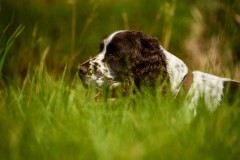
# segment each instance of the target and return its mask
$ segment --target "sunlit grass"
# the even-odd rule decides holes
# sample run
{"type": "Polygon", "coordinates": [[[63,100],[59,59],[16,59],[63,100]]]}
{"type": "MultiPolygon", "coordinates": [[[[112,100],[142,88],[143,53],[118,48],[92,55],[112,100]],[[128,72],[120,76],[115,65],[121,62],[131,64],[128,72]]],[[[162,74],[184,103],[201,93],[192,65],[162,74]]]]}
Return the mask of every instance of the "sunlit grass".
{"type": "Polygon", "coordinates": [[[121,96],[114,100],[106,99],[102,98],[95,100],[94,97],[96,93],[94,88],[87,90],[83,87],[77,78],[70,84],[66,83],[64,71],[61,77],[54,77],[48,74],[47,70],[36,68],[29,71],[22,86],[10,85],[1,100],[0,105],[0,110],[1,114],[0,119],[0,133],[1,137],[0,144],[0,155],[1,159],[144,159],[176,159],[180,158],[187,159],[235,159],[239,157],[240,146],[238,142],[240,137],[240,111],[237,105],[230,106],[223,103],[213,114],[206,110],[204,106],[200,104],[197,117],[190,123],[186,123],[181,110],[183,99],[174,100],[171,96],[162,97],[158,94],[155,98],[151,93],[145,92],[141,94],[131,94],[127,96],[121,96]]]}

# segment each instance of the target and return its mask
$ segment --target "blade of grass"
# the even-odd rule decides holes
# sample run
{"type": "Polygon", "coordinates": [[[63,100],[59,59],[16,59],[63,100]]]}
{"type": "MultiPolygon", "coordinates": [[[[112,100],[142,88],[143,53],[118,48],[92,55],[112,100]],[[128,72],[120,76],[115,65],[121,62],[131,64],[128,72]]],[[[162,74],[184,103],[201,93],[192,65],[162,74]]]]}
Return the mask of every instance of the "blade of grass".
{"type": "Polygon", "coordinates": [[[170,41],[172,29],[173,17],[175,12],[176,4],[176,0],[173,0],[171,3],[167,2],[164,6],[165,11],[164,9],[165,18],[163,30],[163,46],[166,48],[168,48],[170,41]]]}
{"type": "Polygon", "coordinates": [[[23,31],[25,27],[22,25],[20,25],[15,31],[9,39],[8,39],[6,44],[4,48],[1,53],[0,62],[0,74],[2,74],[2,69],[7,55],[11,47],[16,39],[23,31]]]}

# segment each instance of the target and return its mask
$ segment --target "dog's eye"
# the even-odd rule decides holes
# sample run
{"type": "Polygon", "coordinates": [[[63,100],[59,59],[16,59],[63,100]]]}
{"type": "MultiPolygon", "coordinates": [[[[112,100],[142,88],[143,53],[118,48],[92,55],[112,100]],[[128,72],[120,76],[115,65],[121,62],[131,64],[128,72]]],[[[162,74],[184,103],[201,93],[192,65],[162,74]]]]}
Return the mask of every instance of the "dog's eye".
{"type": "Polygon", "coordinates": [[[109,53],[109,57],[112,58],[118,58],[118,54],[117,54],[113,52],[111,53],[109,53]]]}
{"type": "Polygon", "coordinates": [[[113,58],[114,56],[111,52],[109,55],[110,58],[113,58]]]}
{"type": "Polygon", "coordinates": [[[101,51],[102,51],[104,47],[104,43],[102,42],[101,41],[99,48],[101,53],[101,51]]]}

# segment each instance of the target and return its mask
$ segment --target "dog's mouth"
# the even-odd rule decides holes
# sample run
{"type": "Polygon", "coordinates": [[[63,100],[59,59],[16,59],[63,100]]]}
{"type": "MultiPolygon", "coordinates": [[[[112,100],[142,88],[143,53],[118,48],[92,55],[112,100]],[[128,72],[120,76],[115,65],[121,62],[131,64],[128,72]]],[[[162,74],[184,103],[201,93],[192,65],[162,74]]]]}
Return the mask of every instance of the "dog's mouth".
{"type": "Polygon", "coordinates": [[[115,88],[121,84],[120,82],[114,80],[114,78],[110,78],[105,76],[101,77],[98,77],[94,75],[91,76],[87,75],[85,76],[80,74],[79,77],[84,87],[87,88],[90,86],[93,86],[99,88],[97,89],[103,88],[107,88],[111,89],[115,88]]]}
{"type": "Polygon", "coordinates": [[[79,76],[80,79],[82,83],[85,88],[88,88],[89,84],[89,80],[88,80],[83,76],[79,76]]]}

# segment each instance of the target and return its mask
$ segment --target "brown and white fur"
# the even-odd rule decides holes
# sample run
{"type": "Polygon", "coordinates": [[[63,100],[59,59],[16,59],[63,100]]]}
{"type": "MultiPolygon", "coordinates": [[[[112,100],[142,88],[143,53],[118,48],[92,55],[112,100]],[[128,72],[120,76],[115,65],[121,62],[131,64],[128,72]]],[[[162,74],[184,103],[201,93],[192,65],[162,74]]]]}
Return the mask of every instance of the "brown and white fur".
{"type": "Polygon", "coordinates": [[[95,57],[87,61],[79,66],[79,76],[85,86],[94,83],[100,87],[105,84],[110,88],[114,88],[120,85],[130,78],[134,81],[135,85],[139,88],[143,85],[158,85],[155,80],[160,79],[159,83],[164,83],[168,78],[170,89],[174,96],[176,97],[182,89],[187,90],[185,106],[186,112],[192,112],[194,116],[198,113],[196,109],[200,99],[204,100],[208,110],[214,111],[221,102],[225,92],[229,89],[229,94],[236,95],[240,87],[240,83],[227,78],[223,78],[199,71],[195,71],[191,72],[183,61],[167,51],[160,45],[158,40],[156,37],[148,36],[141,32],[122,30],[123,31],[118,31],[111,34],[100,43],[100,53],[95,57]]]}

